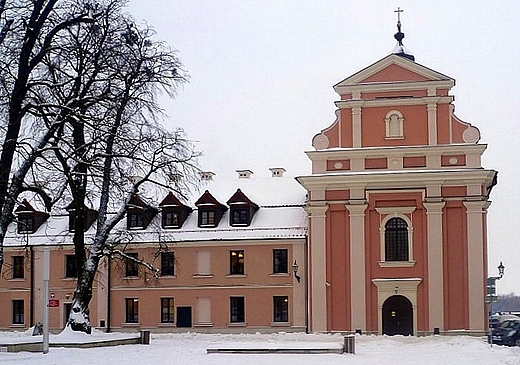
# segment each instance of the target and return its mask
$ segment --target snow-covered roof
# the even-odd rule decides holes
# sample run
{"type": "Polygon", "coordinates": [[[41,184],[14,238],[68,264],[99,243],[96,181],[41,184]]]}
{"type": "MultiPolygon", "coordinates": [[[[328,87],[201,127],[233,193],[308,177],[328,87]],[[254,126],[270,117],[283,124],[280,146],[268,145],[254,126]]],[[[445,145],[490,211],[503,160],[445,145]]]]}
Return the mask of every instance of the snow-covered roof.
{"type": "MultiPolygon", "coordinates": [[[[235,173],[228,177],[216,175],[210,180],[204,181],[200,189],[203,193],[207,189],[221,204],[225,204],[240,188],[250,201],[258,205],[259,209],[254,215],[250,225],[246,227],[242,226],[238,227],[230,225],[229,210],[226,211],[217,227],[198,227],[198,211],[194,204],[202,193],[192,195],[187,205],[194,209],[180,228],[171,228],[165,229],[161,227],[161,213],[156,214],[148,227],[144,230],[136,229],[127,230],[126,217],[113,229],[114,234],[124,232],[130,242],[152,243],[157,241],[166,242],[199,242],[203,241],[281,239],[305,238],[307,230],[307,217],[304,207],[306,199],[306,190],[292,177],[287,176],[277,177],[258,177],[254,176],[247,179],[239,179],[235,173]]],[[[30,234],[18,234],[16,223],[12,223],[9,227],[4,246],[37,245],[65,245],[72,244],[73,233],[68,230],[69,219],[68,215],[61,214],[50,216],[42,226],[35,232],[30,234]]],[[[87,242],[95,234],[96,224],[95,222],[86,233],[87,242]]],[[[154,205],[159,206],[159,201],[154,205]]]]}

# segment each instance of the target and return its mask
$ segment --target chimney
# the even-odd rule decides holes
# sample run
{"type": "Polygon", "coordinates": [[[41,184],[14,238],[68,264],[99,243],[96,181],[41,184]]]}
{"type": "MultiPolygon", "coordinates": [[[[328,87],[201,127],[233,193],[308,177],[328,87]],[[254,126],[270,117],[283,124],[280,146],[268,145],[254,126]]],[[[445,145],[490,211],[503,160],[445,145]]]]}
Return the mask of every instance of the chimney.
{"type": "Polygon", "coordinates": [[[236,171],[238,174],[238,178],[241,179],[249,179],[253,173],[251,170],[236,170],[236,171]]]}
{"type": "Polygon", "coordinates": [[[215,175],[216,174],[210,171],[204,171],[200,173],[201,177],[201,180],[206,181],[211,181],[215,175]]]}
{"type": "Polygon", "coordinates": [[[269,169],[272,173],[272,177],[283,177],[283,176],[286,171],[283,167],[277,167],[275,168],[269,168],[269,169]]]}

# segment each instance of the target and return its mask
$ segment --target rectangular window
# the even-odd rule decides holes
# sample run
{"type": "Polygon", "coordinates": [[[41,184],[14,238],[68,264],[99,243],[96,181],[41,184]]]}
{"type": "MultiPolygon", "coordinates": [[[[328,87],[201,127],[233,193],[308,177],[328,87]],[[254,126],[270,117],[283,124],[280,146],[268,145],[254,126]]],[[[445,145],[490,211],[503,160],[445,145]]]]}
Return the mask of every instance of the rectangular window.
{"type": "Polygon", "coordinates": [[[126,253],[127,257],[128,256],[132,258],[127,258],[125,262],[125,274],[127,277],[138,276],[138,264],[135,260],[139,259],[138,258],[138,254],[136,253],[126,253]]]}
{"type": "Polygon", "coordinates": [[[274,296],[273,299],[273,318],[274,322],[288,322],[288,297],[286,296],[274,296]]]}
{"type": "Polygon", "coordinates": [[[174,298],[161,298],[161,323],[174,323],[174,298]]]}
{"type": "Polygon", "coordinates": [[[66,255],[65,258],[65,277],[68,278],[75,278],[77,277],[77,273],[76,260],[75,255],[66,255]]]}
{"type": "Polygon", "coordinates": [[[201,214],[201,225],[215,225],[215,212],[213,211],[202,211],[201,214]]]}
{"type": "Polygon", "coordinates": [[[231,224],[234,225],[248,225],[249,221],[248,208],[233,208],[231,214],[232,221],[231,224]]]}
{"type": "Polygon", "coordinates": [[[18,219],[18,232],[20,233],[25,232],[29,233],[33,233],[35,229],[34,218],[29,216],[19,216],[18,219]]]}
{"type": "Polygon", "coordinates": [[[161,276],[173,276],[174,274],[174,253],[172,252],[162,252],[161,255],[161,276]]]}
{"type": "Polygon", "coordinates": [[[233,275],[243,275],[244,273],[244,251],[242,250],[234,250],[230,251],[230,274],[233,275]]]}
{"type": "Polygon", "coordinates": [[[211,256],[210,252],[206,251],[198,251],[197,254],[197,274],[200,275],[210,275],[211,273],[211,256]]]}
{"type": "Polygon", "coordinates": [[[24,256],[13,256],[12,261],[13,266],[12,277],[14,279],[23,279],[24,277],[24,256]]]}
{"type": "Polygon", "coordinates": [[[141,213],[131,212],[133,213],[129,213],[129,227],[132,228],[142,228],[144,227],[143,220],[143,216],[141,213]]]}
{"type": "Polygon", "coordinates": [[[163,227],[178,227],[180,226],[179,219],[179,213],[175,211],[163,211],[163,227]]]}
{"type": "Polygon", "coordinates": [[[12,323],[15,324],[24,324],[24,300],[13,300],[12,303],[13,312],[12,323]]]}
{"type": "Polygon", "coordinates": [[[233,323],[244,323],[245,321],[245,298],[243,297],[230,297],[230,322],[233,323]]]}
{"type": "Polygon", "coordinates": [[[139,302],[138,298],[126,298],[126,323],[139,323],[138,311],[139,307],[139,302]]]}
{"type": "Polygon", "coordinates": [[[273,252],[273,273],[288,273],[288,250],[286,249],[274,249],[273,252]]]}

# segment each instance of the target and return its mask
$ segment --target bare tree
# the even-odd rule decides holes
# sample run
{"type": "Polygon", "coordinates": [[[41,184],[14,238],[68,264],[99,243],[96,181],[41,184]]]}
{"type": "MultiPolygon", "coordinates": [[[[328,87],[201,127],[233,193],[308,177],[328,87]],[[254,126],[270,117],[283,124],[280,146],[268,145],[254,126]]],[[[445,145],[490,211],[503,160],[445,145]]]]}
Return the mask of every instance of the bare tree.
{"type": "MultiPolygon", "coordinates": [[[[43,59],[58,46],[55,41],[61,33],[69,28],[94,22],[82,1],[62,0],[0,0],[0,7],[0,88],[0,113],[3,121],[0,125],[1,148],[0,163],[0,271],[3,264],[3,243],[7,227],[13,218],[12,212],[19,194],[26,189],[32,189],[43,194],[41,189],[27,186],[26,177],[36,159],[56,129],[49,129],[34,137],[34,131],[27,128],[34,120],[31,114],[37,107],[32,96],[37,94],[37,90],[45,80],[41,71],[43,59]],[[33,134],[33,138],[27,139],[22,143],[24,126],[26,131],[33,134]],[[13,170],[17,170],[10,185],[10,180],[13,170]]],[[[48,203],[48,197],[42,195],[48,203]]]]}
{"type": "Polygon", "coordinates": [[[94,24],[69,33],[62,43],[68,44],[75,57],[74,64],[55,66],[55,62],[49,57],[48,69],[54,85],[69,85],[66,94],[61,86],[52,91],[47,97],[59,105],[67,104],[63,97],[72,93],[76,104],[66,116],[66,120],[52,142],[54,152],[74,204],[75,222],[74,241],[78,278],[68,325],[73,329],[89,333],[91,329],[88,306],[92,297],[92,286],[101,257],[122,253],[110,235],[116,224],[124,218],[130,201],[144,184],[159,189],[173,189],[183,196],[196,181],[198,154],[181,129],[169,131],[159,123],[162,113],[156,96],[162,91],[173,98],[177,88],[186,78],[175,53],[162,43],[153,39],[154,33],[150,28],[137,26],[130,17],[122,14],[118,2],[114,1],[107,6],[95,8],[99,13],[94,24]],[[98,211],[97,228],[87,256],[84,229],[86,203],[94,204],[98,211]],[[78,82],[69,82],[70,74],[77,75],[78,82]]]}

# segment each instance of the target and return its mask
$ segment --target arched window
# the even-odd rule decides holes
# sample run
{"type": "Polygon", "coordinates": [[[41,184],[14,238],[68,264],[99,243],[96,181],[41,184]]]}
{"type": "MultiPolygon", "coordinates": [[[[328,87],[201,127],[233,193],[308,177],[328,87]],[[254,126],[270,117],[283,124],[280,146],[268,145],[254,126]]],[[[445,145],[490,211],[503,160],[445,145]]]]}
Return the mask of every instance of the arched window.
{"type": "Polygon", "coordinates": [[[400,139],[404,138],[403,124],[404,118],[400,112],[396,110],[391,110],[393,111],[388,112],[384,120],[386,125],[386,138],[393,138],[400,139]]]}
{"type": "Polygon", "coordinates": [[[409,235],[407,222],[403,219],[398,217],[394,217],[387,221],[385,228],[384,239],[385,237],[385,261],[409,261],[409,244],[408,237],[409,235]]]}

